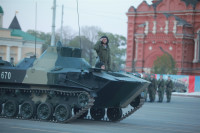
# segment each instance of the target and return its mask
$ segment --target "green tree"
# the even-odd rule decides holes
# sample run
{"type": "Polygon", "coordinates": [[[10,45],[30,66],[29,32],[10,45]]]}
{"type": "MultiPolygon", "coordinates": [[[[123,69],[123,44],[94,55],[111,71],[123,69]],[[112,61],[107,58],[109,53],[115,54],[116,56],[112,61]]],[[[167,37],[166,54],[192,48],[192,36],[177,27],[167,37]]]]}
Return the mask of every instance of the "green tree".
{"type": "Polygon", "coordinates": [[[124,36],[110,33],[103,32],[99,32],[98,34],[99,38],[104,35],[108,37],[109,41],[109,45],[111,50],[111,69],[115,71],[117,71],[121,70],[123,66],[125,63],[125,58],[126,48],[124,48],[126,44],[126,38],[124,36]]]}
{"type": "Polygon", "coordinates": [[[51,35],[52,34],[38,31],[35,32],[35,30],[29,30],[26,32],[32,35],[38,37],[36,38],[40,38],[40,39],[45,41],[45,43],[43,45],[42,51],[46,50],[48,46],[49,44],[50,46],[51,39],[51,35]]]}
{"type": "Polygon", "coordinates": [[[161,56],[157,57],[157,58],[154,62],[153,68],[152,68],[154,73],[161,74],[175,74],[177,73],[176,64],[175,60],[174,60],[170,54],[165,53],[161,56]]]}

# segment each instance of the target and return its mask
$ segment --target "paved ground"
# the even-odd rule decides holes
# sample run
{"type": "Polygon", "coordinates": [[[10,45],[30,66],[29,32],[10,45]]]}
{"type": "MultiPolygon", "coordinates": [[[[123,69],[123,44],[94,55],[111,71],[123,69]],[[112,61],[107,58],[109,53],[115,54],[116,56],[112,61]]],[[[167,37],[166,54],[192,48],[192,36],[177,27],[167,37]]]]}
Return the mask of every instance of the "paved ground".
{"type": "Polygon", "coordinates": [[[116,123],[106,122],[102,122],[83,120],[77,120],[71,123],[66,124],[62,124],[45,122],[34,121],[20,120],[16,120],[0,118],[0,133],[112,133],[155,133],[200,133],[200,98],[173,96],[171,103],[156,103],[158,102],[152,103],[146,103],[143,107],[130,117],[120,122],[116,123]]]}

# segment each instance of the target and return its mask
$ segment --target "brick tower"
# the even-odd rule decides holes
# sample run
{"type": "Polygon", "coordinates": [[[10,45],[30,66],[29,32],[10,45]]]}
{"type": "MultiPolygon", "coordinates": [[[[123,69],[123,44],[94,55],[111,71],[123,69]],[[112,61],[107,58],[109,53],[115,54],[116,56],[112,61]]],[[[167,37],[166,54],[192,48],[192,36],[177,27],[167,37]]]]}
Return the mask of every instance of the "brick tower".
{"type": "Polygon", "coordinates": [[[176,65],[178,69],[178,74],[200,75],[200,0],[153,0],[151,5],[147,5],[149,4],[144,1],[139,5],[137,9],[131,6],[126,14],[128,18],[127,44],[126,71],[130,71],[145,72],[150,73],[154,62],[159,56],[163,55],[163,50],[169,53],[173,58],[176,62],[176,65]]]}

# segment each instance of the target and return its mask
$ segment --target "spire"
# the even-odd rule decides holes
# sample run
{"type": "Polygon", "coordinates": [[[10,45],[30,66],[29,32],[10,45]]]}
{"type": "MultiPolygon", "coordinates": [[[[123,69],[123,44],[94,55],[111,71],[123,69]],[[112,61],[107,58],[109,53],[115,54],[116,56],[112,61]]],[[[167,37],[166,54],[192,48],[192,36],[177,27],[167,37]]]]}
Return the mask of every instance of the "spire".
{"type": "Polygon", "coordinates": [[[21,30],[21,27],[20,26],[17,18],[16,15],[15,16],[11,23],[9,27],[9,29],[17,29],[21,30]]]}

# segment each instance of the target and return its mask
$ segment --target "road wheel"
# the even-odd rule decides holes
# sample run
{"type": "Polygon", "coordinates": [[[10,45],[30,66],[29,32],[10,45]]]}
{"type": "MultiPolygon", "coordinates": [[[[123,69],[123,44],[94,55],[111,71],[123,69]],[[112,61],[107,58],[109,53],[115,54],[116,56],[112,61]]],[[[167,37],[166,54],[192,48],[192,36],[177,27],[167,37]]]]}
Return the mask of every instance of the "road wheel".
{"type": "Polygon", "coordinates": [[[49,120],[52,116],[52,105],[51,104],[46,102],[47,103],[43,103],[39,104],[38,108],[37,109],[37,115],[39,119],[44,120],[49,120]]]}
{"type": "Polygon", "coordinates": [[[90,110],[90,114],[93,119],[96,120],[101,120],[105,115],[105,109],[103,108],[91,108],[90,110]]]}
{"type": "Polygon", "coordinates": [[[110,121],[115,121],[119,120],[122,116],[122,109],[120,108],[108,108],[107,111],[107,117],[108,117],[110,121]]]}
{"type": "Polygon", "coordinates": [[[138,96],[139,97],[135,97],[137,98],[133,100],[130,104],[131,106],[135,108],[135,107],[139,106],[140,102],[140,97],[138,96]]]}
{"type": "Polygon", "coordinates": [[[82,93],[78,95],[78,104],[80,107],[84,107],[88,104],[89,98],[87,94],[83,93],[82,93]]]}
{"type": "Polygon", "coordinates": [[[21,106],[20,110],[22,118],[24,119],[28,119],[32,118],[36,111],[36,109],[35,104],[31,101],[25,101],[21,106]]]}
{"type": "Polygon", "coordinates": [[[18,114],[19,108],[19,107],[16,101],[12,100],[8,100],[4,105],[4,110],[3,108],[4,112],[4,115],[7,117],[14,117],[18,114]]]}
{"type": "Polygon", "coordinates": [[[56,120],[60,122],[66,122],[71,116],[71,112],[72,114],[71,109],[71,107],[67,104],[59,104],[55,109],[54,113],[55,115],[56,120]]]}

